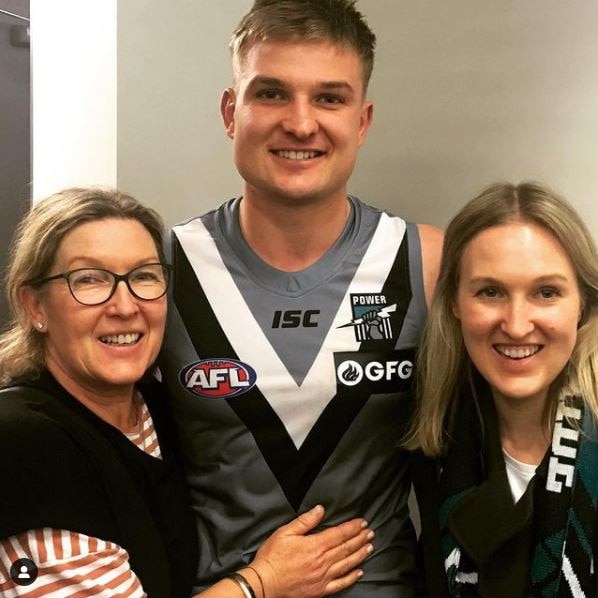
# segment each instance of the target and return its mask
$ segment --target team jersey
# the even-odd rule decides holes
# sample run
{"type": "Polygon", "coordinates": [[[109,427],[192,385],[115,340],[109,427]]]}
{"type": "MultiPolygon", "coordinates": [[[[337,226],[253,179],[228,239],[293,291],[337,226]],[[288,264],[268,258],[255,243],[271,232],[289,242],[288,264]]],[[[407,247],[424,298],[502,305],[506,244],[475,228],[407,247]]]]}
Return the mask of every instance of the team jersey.
{"type": "Polygon", "coordinates": [[[174,401],[200,539],[200,556],[197,591],[247,563],[260,545],[276,528],[318,503],[326,507],[326,527],[360,516],[375,530],[374,553],[363,566],[364,577],[341,596],[363,598],[411,596],[415,540],[406,505],[410,485],[406,456],[399,443],[411,410],[415,352],[425,314],[420,245],[417,227],[350,197],[351,217],[339,239],[319,261],[301,272],[280,272],[264,262],[247,246],[240,231],[237,199],[173,229],[171,250],[174,272],[168,328],[160,367],[174,401]]]}

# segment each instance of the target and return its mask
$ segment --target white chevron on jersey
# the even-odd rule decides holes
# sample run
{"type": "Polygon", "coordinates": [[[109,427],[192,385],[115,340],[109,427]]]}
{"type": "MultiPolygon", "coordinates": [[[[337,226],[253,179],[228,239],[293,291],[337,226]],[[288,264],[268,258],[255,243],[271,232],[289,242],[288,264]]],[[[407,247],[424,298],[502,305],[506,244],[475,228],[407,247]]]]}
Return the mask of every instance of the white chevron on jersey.
{"type": "MultiPolygon", "coordinates": [[[[222,260],[212,237],[199,218],[173,229],[184,250],[224,332],[240,360],[252,366],[258,374],[257,385],[282,422],[298,449],[328,403],[336,395],[336,375],[330,364],[335,351],[357,351],[359,347],[352,328],[340,327],[352,318],[349,293],[380,293],[391,270],[396,254],[388,251],[388,238],[403,239],[406,227],[404,220],[382,213],[370,244],[341,304],[317,357],[301,385],[297,384],[273,348],[250,311],[228,270],[222,267],[222,260]],[[260,376],[264,376],[264,372],[268,372],[269,383],[266,388],[260,385],[260,376]]],[[[223,355],[201,355],[201,359],[231,357],[223,355]]]]}

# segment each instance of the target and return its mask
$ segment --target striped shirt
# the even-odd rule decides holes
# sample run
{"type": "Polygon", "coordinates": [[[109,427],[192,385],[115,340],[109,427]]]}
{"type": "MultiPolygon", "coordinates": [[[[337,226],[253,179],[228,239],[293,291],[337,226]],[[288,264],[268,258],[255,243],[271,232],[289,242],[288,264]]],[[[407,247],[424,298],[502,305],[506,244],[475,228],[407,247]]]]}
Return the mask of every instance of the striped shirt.
{"type": "MultiPolygon", "coordinates": [[[[146,595],[137,576],[130,568],[128,552],[116,544],[71,531],[47,528],[29,530],[15,536],[0,540],[0,595],[4,598],[89,598],[93,597],[144,598],[146,595]],[[20,558],[28,558],[38,566],[38,576],[35,582],[28,585],[18,585],[10,578],[10,570],[13,563],[20,558]]],[[[153,422],[148,409],[143,402],[138,433],[124,434],[139,448],[153,457],[161,459],[161,454],[153,422]]]]}

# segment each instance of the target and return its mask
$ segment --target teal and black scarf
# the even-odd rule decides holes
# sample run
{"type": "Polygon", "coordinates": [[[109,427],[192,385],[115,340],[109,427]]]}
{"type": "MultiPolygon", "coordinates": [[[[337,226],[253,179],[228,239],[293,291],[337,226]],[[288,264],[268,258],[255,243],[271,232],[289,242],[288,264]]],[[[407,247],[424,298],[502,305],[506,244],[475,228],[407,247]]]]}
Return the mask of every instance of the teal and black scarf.
{"type": "MultiPolygon", "coordinates": [[[[596,534],[598,490],[598,430],[595,419],[583,407],[581,397],[565,397],[559,404],[551,446],[531,482],[527,492],[528,514],[521,514],[525,506],[506,504],[508,484],[493,402],[489,395],[476,399],[468,398],[457,413],[448,454],[442,465],[440,484],[441,499],[440,520],[442,549],[450,596],[464,598],[479,596],[477,562],[484,562],[475,554],[468,554],[449,528],[450,515],[468,504],[467,496],[476,491],[475,500],[497,501],[496,517],[503,517],[505,526],[494,520],[491,525],[499,532],[518,519],[531,526],[531,556],[526,594],[530,598],[595,598],[597,582],[594,571],[593,554],[598,538],[596,534]],[[488,489],[498,486],[505,490],[498,499],[488,489]]],[[[487,520],[472,516],[471,526],[484,526],[487,520]]],[[[480,542],[479,553],[492,549],[480,542]]],[[[467,516],[467,509],[460,514],[467,516]]]]}

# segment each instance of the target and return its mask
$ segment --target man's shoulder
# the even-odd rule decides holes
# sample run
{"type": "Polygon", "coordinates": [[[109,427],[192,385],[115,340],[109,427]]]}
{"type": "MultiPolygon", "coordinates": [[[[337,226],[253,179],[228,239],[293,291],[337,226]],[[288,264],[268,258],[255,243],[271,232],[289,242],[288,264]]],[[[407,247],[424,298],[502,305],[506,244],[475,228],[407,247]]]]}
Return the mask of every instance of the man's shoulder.
{"type": "Polygon", "coordinates": [[[176,230],[181,229],[187,226],[191,226],[199,221],[202,222],[209,222],[236,211],[239,199],[237,196],[236,198],[229,199],[215,207],[208,210],[202,213],[194,215],[177,223],[172,226],[172,230],[176,230]]]}
{"type": "Polygon", "coordinates": [[[422,254],[422,264],[424,276],[424,280],[426,303],[430,305],[439,274],[444,234],[442,230],[434,226],[427,224],[418,224],[417,227],[420,239],[422,254]]]}

